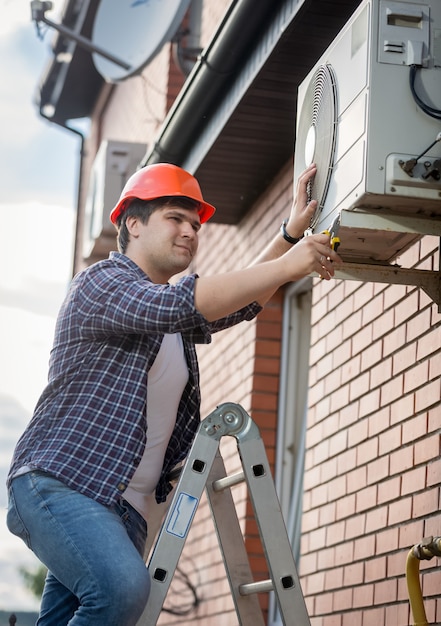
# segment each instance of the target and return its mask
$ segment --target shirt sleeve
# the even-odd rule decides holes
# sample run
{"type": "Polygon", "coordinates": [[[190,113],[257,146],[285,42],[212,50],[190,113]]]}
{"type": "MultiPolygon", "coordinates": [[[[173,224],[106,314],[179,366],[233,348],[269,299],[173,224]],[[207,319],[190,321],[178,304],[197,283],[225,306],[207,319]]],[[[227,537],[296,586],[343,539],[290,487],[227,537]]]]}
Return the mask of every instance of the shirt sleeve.
{"type": "Polygon", "coordinates": [[[196,309],[194,303],[194,286],[196,275],[185,276],[174,285],[153,283],[145,276],[133,271],[105,266],[83,274],[73,286],[65,305],[76,318],[79,327],[83,336],[94,340],[116,334],[153,334],[197,331],[206,341],[210,334],[210,324],[196,309]]]}

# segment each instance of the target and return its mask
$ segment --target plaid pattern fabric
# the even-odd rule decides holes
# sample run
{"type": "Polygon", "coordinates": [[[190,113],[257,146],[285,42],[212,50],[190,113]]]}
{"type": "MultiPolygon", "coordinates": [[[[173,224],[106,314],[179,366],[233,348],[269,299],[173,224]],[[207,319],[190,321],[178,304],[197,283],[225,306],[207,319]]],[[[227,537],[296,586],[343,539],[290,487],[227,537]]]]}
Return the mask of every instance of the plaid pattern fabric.
{"type": "Polygon", "coordinates": [[[253,319],[261,308],[255,303],[232,315],[211,324],[194,308],[194,286],[197,275],[184,276],[176,285],[153,284],[140,268],[124,255],[112,251],[108,259],[92,265],[74,278],[58,317],[50,360],[48,384],[39,399],[33,417],[16,447],[8,481],[25,465],[48,472],[68,485],[105,505],[110,505],[123,493],[142,457],[146,439],[146,406],[147,374],[157,355],[164,333],[181,332],[189,371],[189,378],[179,405],[176,426],[167,448],[161,477],[156,490],[157,501],[163,501],[171,488],[166,479],[168,472],[187,455],[200,421],[199,408],[200,403],[199,376],[195,344],[211,342],[211,334],[245,320],[253,319]]]}

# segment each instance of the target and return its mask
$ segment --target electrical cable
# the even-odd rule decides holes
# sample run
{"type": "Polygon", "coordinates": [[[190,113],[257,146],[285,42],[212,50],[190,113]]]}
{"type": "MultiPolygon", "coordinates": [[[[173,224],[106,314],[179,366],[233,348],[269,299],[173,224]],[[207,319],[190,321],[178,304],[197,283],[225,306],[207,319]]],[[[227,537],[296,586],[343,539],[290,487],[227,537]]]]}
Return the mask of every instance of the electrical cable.
{"type": "Polygon", "coordinates": [[[177,616],[184,616],[190,613],[200,605],[200,599],[197,593],[196,586],[191,583],[189,575],[184,572],[181,568],[177,567],[173,580],[181,583],[185,586],[183,591],[173,590],[173,596],[182,599],[186,594],[189,591],[191,595],[191,599],[187,599],[185,604],[180,604],[178,609],[176,605],[162,607],[162,611],[169,614],[177,616]]]}
{"type": "Polygon", "coordinates": [[[415,85],[415,81],[417,73],[419,66],[414,64],[410,66],[409,81],[411,92],[414,99],[417,105],[422,109],[424,113],[436,119],[441,119],[441,109],[437,109],[429,105],[422,100],[419,96],[416,91],[415,85]]]}

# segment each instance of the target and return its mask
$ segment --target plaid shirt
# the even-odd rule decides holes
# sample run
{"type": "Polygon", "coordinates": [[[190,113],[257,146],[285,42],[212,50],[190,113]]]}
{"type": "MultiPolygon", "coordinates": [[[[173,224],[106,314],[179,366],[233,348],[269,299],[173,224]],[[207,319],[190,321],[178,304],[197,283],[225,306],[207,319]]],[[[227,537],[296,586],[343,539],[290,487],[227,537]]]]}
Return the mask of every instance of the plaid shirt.
{"type": "Polygon", "coordinates": [[[261,308],[255,303],[232,315],[211,324],[194,308],[195,275],[185,276],[176,285],[152,283],[141,269],[125,255],[112,252],[109,258],[89,267],[74,278],[58,317],[50,360],[48,384],[38,402],[32,419],[16,446],[8,482],[23,465],[48,472],[76,490],[106,505],[110,505],[123,493],[142,457],[146,441],[146,414],[147,374],[157,355],[164,333],[181,332],[189,371],[189,378],[179,405],[176,424],[166,452],[161,476],[156,491],[156,500],[163,501],[171,488],[166,479],[168,472],[187,455],[200,421],[199,407],[200,403],[199,376],[195,343],[210,343],[212,334],[244,320],[252,320],[261,308]]]}

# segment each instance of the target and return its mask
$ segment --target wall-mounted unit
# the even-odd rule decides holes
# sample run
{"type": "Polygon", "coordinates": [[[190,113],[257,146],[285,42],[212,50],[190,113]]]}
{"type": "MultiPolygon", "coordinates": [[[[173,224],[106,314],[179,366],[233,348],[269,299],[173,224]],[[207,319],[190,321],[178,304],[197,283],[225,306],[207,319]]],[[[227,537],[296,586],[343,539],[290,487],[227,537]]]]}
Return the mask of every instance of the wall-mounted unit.
{"type": "Polygon", "coordinates": [[[424,234],[441,235],[441,0],[435,0],[364,0],[344,28],[322,56],[299,87],[294,170],[294,181],[309,163],[315,162],[319,168],[310,190],[312,197],[318,200],[318,208],[311,225],[313,232],[322,232],[339,218],[341,223],[339,252],[346,262],[388,263],[424,234]]]}
{"type": "Polygon", "coordinates": [[[83,235],[83,258],[92,261],[108,255],[109,250],[116,249],[116,230],[109,218],[110,212],[116,203],[129,176],[135,172],[146,152],[147,144],[107,140],[102,142],[95,158],[91,172],[85,211],[85,217],[83,235]]]}

